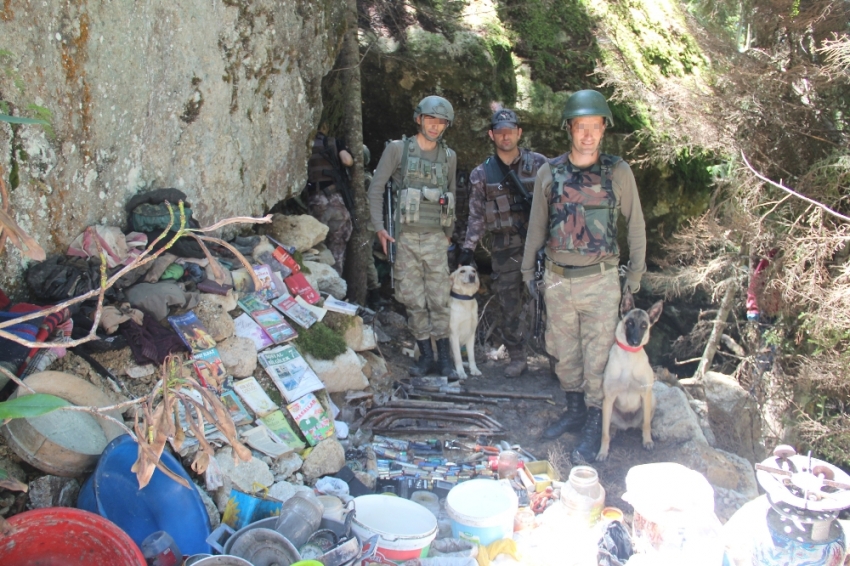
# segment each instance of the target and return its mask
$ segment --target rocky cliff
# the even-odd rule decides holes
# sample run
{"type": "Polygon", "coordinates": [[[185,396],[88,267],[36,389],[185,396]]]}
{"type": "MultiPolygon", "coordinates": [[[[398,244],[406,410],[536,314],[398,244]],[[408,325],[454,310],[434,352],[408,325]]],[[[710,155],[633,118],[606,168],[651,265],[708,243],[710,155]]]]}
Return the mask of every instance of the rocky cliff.
{"type": "MultiPolygon", "coordinates": [[[[11,206],[21,226],[32,234],[49,252],[63,250],[84,227],[96,223],[124,225],[124,202],[141,189],[176,186],[187,194],[202,224],[237,214],[260,214],[304,185],[309,143],[321,113],[321,79],[333,65],[344,29],[341,3],[300,0],[127,1],[97,2],[48,0],[44,2],[5,2],[0,9],[0,113],[50,116],[51,127],[13,126],[0,121],[0,160],[11,195],[11,206]]],[[[0,259],[5,289],[20,268],[20,256],[14,250],[0,259]]]]}

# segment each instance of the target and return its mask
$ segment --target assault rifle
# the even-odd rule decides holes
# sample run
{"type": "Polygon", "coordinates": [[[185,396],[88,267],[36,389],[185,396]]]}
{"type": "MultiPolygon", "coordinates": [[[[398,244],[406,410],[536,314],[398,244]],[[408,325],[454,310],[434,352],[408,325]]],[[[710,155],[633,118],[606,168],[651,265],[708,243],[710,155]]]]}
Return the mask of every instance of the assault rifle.
{"type": "MultiPolygon", "coordinates": [[[[392,178],[386,184],[384,197],[386,214],[384,220],[385,227],[391,238],[395,239],[395,227],[393,211],[393,191],[392,178]]],[[[387,258],[390,265],[391,286],[394,290],[394,266],[396,254],[396,244],[393,242],[387,242],[387,258]]]]}
{"type": "Polygon", "coordinates": [[[516,189],[523,198],[525,202],[524,205],[530,209],[532,203],[533,197],[526,189],[514,170],[510,170],[503,181],[504,182],[506,180],[516,189]]]}
{"type": "Polygon", "coordinates": [[[541,247],[536,254],[535,262],[534,282],[538,289],[537,298],[535,304],[534,328],[533,337],[536,341],[539,339],[543,330],[543,321],[545,313],[545,308],[543,292],[543,281],[545,266],[545,247],[541,247]]]}

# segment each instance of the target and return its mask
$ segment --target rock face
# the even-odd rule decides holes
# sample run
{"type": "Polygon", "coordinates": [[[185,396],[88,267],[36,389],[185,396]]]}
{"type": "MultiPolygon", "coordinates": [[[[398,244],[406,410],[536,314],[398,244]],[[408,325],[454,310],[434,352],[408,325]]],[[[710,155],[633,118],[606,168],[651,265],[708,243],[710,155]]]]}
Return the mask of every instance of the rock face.
{"type": "Polygon", "coordinates": [[[366,388],[369,384],[368,380],[361,370],[361,365],[357,355],[353,350],[349,349],[344,353],[331,360],[319,360],[308,354],[303,355],[325,386],[328,393],[344,392],[350,390],[360,390],[366,388]]]}
{"type": "Polygon", "coordinates": [[[284,245],[293,247],[298,251],[302,252],[325,240],[328,232],[328,227],[309,215],[289,215],[275,214],[271,226],[264,226],[262,231],[284,245]]]}
{"type": "Polygon", "coordinates": [[[370,327],[365,325],[361,316],[354,316],[352,324],[345,329],[344,336],[344,340],[349,347],[356,352],[362,352],[374,349],[377,345],[377,339],[374,330],[370,327]]]}
{"type": "Polygon", "coordinates": [[[210,294],[202,294],[198,305],[195,307],[194,312],[216,342],[224,341],[231,337],[235,334],[235,326],[233,320],[228,313],[224,306],[222,301],[216,300],[209,300],[210,294]]]}
{"type": "Polygon", "coordinates": [[[708,419],[716,435],[718,447],[741,456],[752,463],[761,462],[766,456],[762,433],[762,421],[758,406],[753,399],[734,378],[715,372],[706,372],[703,383],[708,410],[708,419]]]}
{"type": "MultiPolygon", "coordinates": [[[[686,466],[703,474],[715,490],[715,511],[722,520],[728,519],[740,506],[759,495],[753,467],[746,459],[736,454],[712,447],[709,443],[688,397],[682,389],[659,382],[654,382],[653,389],[656,401],[656,410],[652,423],[653,437],[660,441],[678,445],[671,460],[686,466]]],[[[721,435],[716,435],[719,444],[721,435]]],[[[709,402],[709,413],[712,406],[709,402]]]]}
{"type": "Polygon", "coordinates": [[[72,478],[47,475],[38,478],[30,483],[28,495],[29,499],[29,507],[33,509],[52,507],[74,507],[80,490],[80,485],[76,479],[72,478]]]}
{"type": "MultiPolygon", "coordinates": [[[[34,103],[52,112],[50,133],[37,126],[16,127],[15,134],[6,122],[0,122],[0,162],[6,175],[17,170],[18,178],[10,189],[12,209],[17,220],[48,252],[63,251],[86,226],[97,223],[124,226],[126,219],[125,202],[140,190],[173,186],[185,192],[202,226],[229,216],[258,215],[305,185],[309,143],[321,113],[321,79],[333,65],[344,26],[342,2],[317,3],[304,0],[257,0],[242,3],[172,2],[153,0],[140,9],[137,3],[123,0],[107,4],[47,2],[0,7],[0,32],[4,49],[13,54],[2,65],[15,73],[0,73],[0,88],[12,114],[33,115],[26,107],[34,103]]],[[[1,287],[18,278],[19,255],[15,250],[2,269],[1,287]]]]}
{"type": "Polygon", "coordinates": [[[242,491],[248,493],[253,493],[257,488],[256,484],[266,487],[271,486],[274,481],[274,478],[267,464],[266,464],[254,456],[249,462],[241,462],[237,465],[234,465],[232,450],[229,446],[223,448],[216,453],[215,457],[221,469],[222,475],[229,479],[233,486],[242,491]]]}
{"type": "Polygon", "coordinates": [[[315,479],[320,477],[338,472],[345,464],[345,451],[341,444],[335,438],[330,438],[322,441],[314,447],[305,460],[301,470],[305,477],[309,479],[315,479]]]}
{"type": "Polygon", "coordinates": [[[324,263],[309,261],[305,261],[303,265],[311,271],[305,276],[314,288],[323,293],[327,293],[340,300],[344,299],[347,291],[347,283],[337,272],[334,268],[324,263]]]}

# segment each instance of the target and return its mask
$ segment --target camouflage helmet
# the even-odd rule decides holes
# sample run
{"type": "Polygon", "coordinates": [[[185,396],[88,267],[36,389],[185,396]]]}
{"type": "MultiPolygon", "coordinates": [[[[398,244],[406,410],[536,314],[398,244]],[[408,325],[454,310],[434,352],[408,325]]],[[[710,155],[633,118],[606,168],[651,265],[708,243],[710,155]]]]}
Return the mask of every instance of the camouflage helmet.
{"type": "Polygon", "coordinates": [[[448,126],[451,126],[454,118],[454,111],[450,102],[443,97],[432,95],[422,99],[417,106],[414,113],[414,121],[421,115],[426,115],[444,119],[448,121],[448,126]]]}
{"type": "Polygon", "coordinates": [[[613,116],[605,98],[602,94],[594,90],[581,90],[572,94],[566,102],[562,116],[562,128],[567,129],[569,120],[573,118],[587,116],[600,116],[604,117],[606,122],[609,127],[613,127],[613,116]]]}
{"type": "Polygon", "coordinates": [[[368,165],[370,163],[371,159],[371,153],[368,147],[364,144],[363,145],[363,163],[364,167],[368,165]]]}

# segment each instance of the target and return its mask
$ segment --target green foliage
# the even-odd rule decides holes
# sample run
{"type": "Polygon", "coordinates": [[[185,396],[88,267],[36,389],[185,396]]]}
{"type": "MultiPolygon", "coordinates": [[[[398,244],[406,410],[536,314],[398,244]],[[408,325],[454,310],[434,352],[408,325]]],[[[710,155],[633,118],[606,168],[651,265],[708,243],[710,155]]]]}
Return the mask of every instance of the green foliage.
{"type": "Polygon", "coordinates": [[[61,407],[69,405],[68,401],[49,394],[37,393],[18,397],[0,403],[0,420],[19,418],[27,418],[40,416],[51,412],[61,407]]]}
{"type": "Polygon", "coordinates": [[[321,322],[317,322],[308,329],[299,329],[299,336],[294,340],[302,354],[309,354],[315,358],[323,360],[331,360],[344,353],[347,348],[346,344],[341,334],[331,329],[321,322]]]}
{"type": "Polygon", "coordinates": [[[501,0],[497,8],[500,18],[515,36],[515,50],[518,55],[527,59],[532,68],[532,78],[542,82],[557,91],[587,88],[587,76],[593,73],[595,60],[601,55],[592,33],[594,25],[581,0],[561,0],[553,2],[542,0],[501,0]]]}

